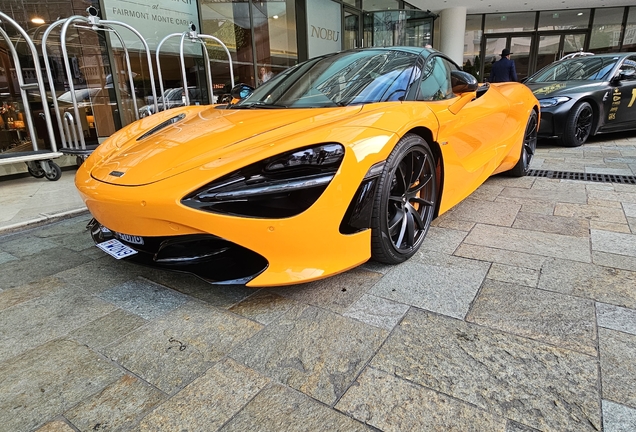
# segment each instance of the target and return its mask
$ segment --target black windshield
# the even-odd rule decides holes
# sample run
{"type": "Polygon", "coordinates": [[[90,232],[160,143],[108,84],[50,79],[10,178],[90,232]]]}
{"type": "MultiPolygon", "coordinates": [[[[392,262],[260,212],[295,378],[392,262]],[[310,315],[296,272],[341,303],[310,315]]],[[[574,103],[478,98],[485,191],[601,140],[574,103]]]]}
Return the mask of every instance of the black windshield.
{"type": "Polygon", "coordinates": [[[294,108],[343,106],[378,102],[403,100],[416,73],[417,54],[393,50],[364,50],[346,52],[310,60],[283,72],[258,88],[248,97],[235,104],[235,107],[258,108],[268,105],[275,107],[289,107],[294,108]]]}

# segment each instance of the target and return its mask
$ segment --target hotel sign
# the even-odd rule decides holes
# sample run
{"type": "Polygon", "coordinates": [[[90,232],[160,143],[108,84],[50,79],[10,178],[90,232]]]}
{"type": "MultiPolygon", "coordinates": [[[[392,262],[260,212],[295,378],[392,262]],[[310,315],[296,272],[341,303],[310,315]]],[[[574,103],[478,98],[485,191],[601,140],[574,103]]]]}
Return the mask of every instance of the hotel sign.
{"type": "Polygon", "coordinates": [[[307,0],[306,7],[307,12],[308,52],[310,58],[342,50],[341,9],[341,5],[330,0],[307,0]]]}
{"type": "MultiPolygon", "coordinates": [[[[142,34],[152,51],[156,49],[159,42],[166,36],[173,33],[182,33],[188,30],[188,25],[192,22],[199,28],[199,22],[197,6],[195,0],[180,0],[160,1],[149,3],[142,2],[135,0],[103,0],[102,18],[110,20],[124,22],[134,28],[142,34]]],[[[115,25],[116,30],[120,33],[128,49],[137,50],[143,50],[143,44],[133,33],[115,25]]],[[[179,38],[175,37],[166,42],[162,47],[162,51],[179,52],[179,38]]],[[[184,45],[186,53],[200,53],[200,44],[194,45],[187,39],[184,45]]],[[[119,39],[111,34],[111,42],[114,47],[122,47],[119,39]]]]}

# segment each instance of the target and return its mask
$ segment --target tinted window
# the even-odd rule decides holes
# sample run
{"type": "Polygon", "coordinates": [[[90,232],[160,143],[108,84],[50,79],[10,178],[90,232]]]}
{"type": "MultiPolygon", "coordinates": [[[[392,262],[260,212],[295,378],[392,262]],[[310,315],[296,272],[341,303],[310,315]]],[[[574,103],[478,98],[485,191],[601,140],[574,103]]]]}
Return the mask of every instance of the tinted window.
{"type": "Polygon", "coordinates": [[[450,73],[452,69],[457,69],[455,66],[441,57],[437,56],[429,59],[425,64],[420,85],[420,90],[418,100],[430,101],[447,99],[453,97],[450,73]]]}
{"type": "Polygon", "coordinates": [[[616,57],[603,57],[587,56],[585,57],[577,57],[573,59],[554,63],[541,71],[531,78],[528,82],[544,82],[557,81],[580,80],[587,80],[600,81],[609,79],[609,74],[619,59],[616,57]]]}
{"type": "Polygon", "coordinates": [[[625,73],[625,72],[630,73],[627,71],[632,71],[632,75],[629,75],[627,79],[631,80],[635,80],[636,78],[636,56],[631,56],[624,60],[624,61],[622,65],[621,66],[621,71],[625,73]]]}
{"type": "Polygon", "coordinates": [[[404,100],[411,84],[419,70],[416,66],[418,55],[399,51],[371,50],[345,52],[310,60],[283,72],[258,88],[247,98],[236,104],[237,107],[248,106],[322,107],[343,106],[379,102],[404,100]]]}

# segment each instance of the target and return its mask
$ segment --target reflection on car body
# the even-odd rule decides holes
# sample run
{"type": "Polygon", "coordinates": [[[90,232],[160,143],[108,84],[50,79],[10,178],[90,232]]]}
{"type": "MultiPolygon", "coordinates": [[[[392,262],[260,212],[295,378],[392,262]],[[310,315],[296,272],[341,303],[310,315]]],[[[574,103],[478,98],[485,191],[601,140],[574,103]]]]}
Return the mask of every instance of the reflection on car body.
{"type": "Polygon", "coordinates": [[[124,260],[173,270],[191,272],[211,282],[269,286],[294,284],[323,278],[354,267],[370,259],[393,264],[403,262],[419,251],[432,220],[468,196],[492,174],[506,172],[516,176],[525,175],[535,149],[539,104],[529,89],[520,83],[481,85],[441,53],[414,47],[356,49],[315,58],[282,72],[256,89],[240,84],[232,92],[233,98],[245,97],[232,104],[182,107],[156,113],[117,132],[97,149],[79,169],[75,183],[94,218],[90,230],[96,243],[117,240],[130,249],[124,260]]]}
{"type": "MultiPolygon", "coordinates": [[[[158,98],[158,103],[159,111],[163,111],[171,108],[180,107],[185,105],[185,98],[182,86],[178,88],[170,88],[165,90],[163,96],[158,98]]],[[[193,105],[199,105],[204,103],[205,93],[196,87],[188,87],[190,102],[193,105]]],[[[139,117],[142,118],[154,114],[154,104],[150,103],[139,108],[139,117]]]]}

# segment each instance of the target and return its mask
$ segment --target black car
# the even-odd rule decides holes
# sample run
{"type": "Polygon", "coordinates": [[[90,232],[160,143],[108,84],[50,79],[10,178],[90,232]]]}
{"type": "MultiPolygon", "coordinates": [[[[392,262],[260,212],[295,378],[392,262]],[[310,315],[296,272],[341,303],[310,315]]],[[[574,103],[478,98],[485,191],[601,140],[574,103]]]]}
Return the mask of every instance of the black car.
{"type": "Polygon", "coordinates": [[[592,135],[602,133],[636,129],[636,53],[614,53],[582,56],[559,60],[549,65],[528,78],[525,83],[533,92],[539,101],[541,108],[541,116],[539,138],[557,138],[564,145],[570,147],[580,146],[592,135]]]}

